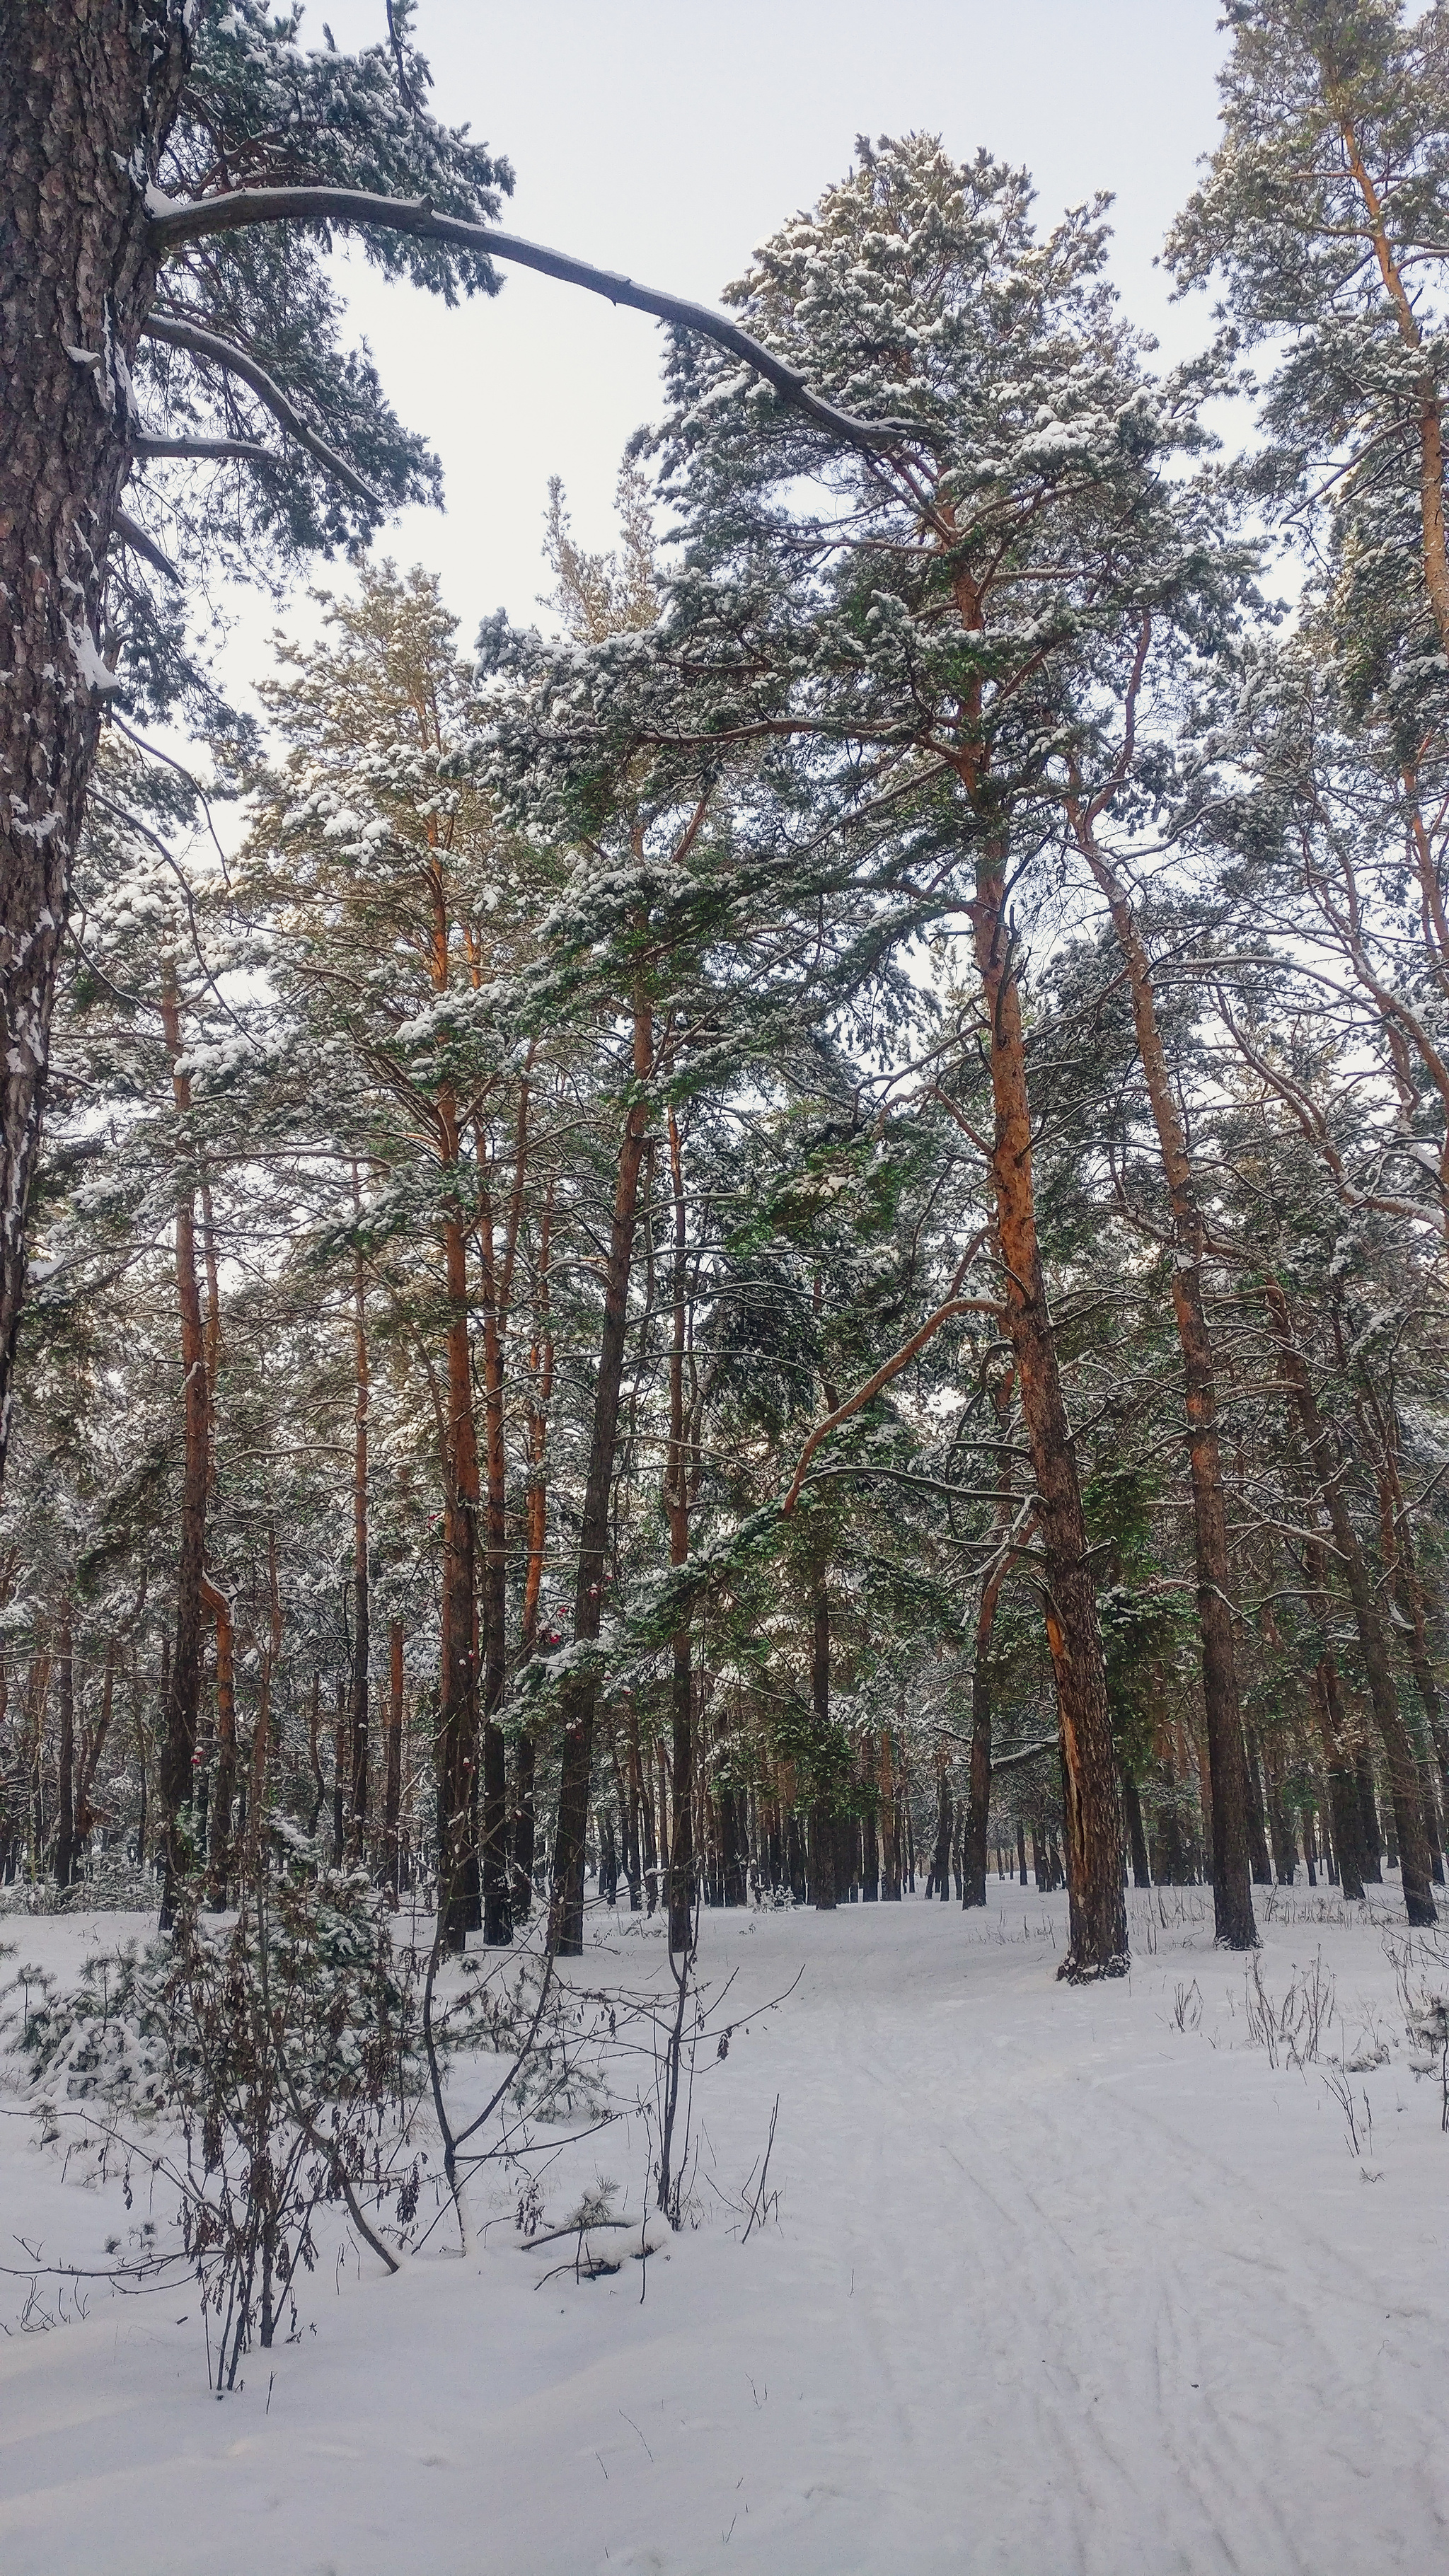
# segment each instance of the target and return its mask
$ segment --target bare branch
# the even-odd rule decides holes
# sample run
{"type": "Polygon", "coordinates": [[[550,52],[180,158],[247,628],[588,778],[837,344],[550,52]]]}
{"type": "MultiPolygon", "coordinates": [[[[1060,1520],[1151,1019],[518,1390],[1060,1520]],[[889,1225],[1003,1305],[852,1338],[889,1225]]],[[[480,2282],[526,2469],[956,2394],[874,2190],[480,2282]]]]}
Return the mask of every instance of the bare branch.
{"type": "Polygon", "coordinates": [[[347,223],[366,229],[392,230],[527,267],[706,338],[734,355],[809,419],[844,443],[870,454],[930,435],[926,425],[895,419],[869,423],[839,409],[811,391],[802,375],[742,328],[706,306],[640,285],[626,277],[499,230],[435,213],[429,201],[396,199],[342,187],[297,187],[237,190],[197,202],[181,203],[154,218],[150,238],[159,251],[173,250],[192,240],[257,224],[291,220],[347,223]]]}
{"type": "Polygon", "coordinates": [[[184,587],[183,575],[155,541],[122,509],[115,512],[114,529],[123,544],[140,555],[166,578],[179,587],[184,587]]]}

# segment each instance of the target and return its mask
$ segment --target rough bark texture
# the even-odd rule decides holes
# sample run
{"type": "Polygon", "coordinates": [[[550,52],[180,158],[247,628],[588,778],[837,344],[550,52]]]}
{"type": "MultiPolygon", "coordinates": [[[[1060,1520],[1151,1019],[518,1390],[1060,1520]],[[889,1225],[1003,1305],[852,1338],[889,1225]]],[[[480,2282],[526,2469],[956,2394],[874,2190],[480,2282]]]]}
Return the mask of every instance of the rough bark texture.
{"type": "Polygon", "coordinates": [[[9,1436],[13,1360],[24,1283],[26,1210],[38,1145],[51,1016],[75,852],[109,678],[102,618],[104,568],[128,467],[129,371],[155,281],[144,189],[174,115],[187,49],[179,0],[9,0],[0,18],[0,757],[0,1472],[9,1436]]]}

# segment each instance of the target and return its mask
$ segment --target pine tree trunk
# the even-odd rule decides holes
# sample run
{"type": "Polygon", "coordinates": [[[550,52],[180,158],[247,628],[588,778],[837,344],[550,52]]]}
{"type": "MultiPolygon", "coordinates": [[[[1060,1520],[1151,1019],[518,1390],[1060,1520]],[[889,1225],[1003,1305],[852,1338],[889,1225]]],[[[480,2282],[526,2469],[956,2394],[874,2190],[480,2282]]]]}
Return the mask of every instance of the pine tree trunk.
{"type": "MultiPolygon", "coordinates": [[[[628,1109],[618,1164],[588,1462],[581,1519],[574,1615],[575,1644],[597,1641],[602,1617],[609,1509],[626,1343],[629,1286],[647,1125],[646,1102],[638,1095],[628,1109]]],[[[563,1741],[549,1929],[549,1946],[559,1956],[582,1954],[586,1829],[598,1682],[587,1670],[569,1674],[560,1693],[563,1741]]],[[[653,1043],[650,1010],[641,991],[635,1002],[632,1067],[635,1085],[644,1085],[653,1069],[653,1043]]]]}
{"type": "MultiPolygon", "coordinates": [[[[673,1108],[667,1116],[673,1201],[672,1326],[669,1372],[669,1440],[665,1472],[665,1496],[672,1567],[687,1563],[689,1544],[690,1460],[688,1453],[685,1388],[688,1324],[686,1262],[687,1230],[681,1136],[673,1108]]],[[[668,1939],[671,1953],[684,1955],[692,1948],[695,1859],[692,1836],[693,1782],[693,1684],[691,1634],[687,1625],[675,1631],[672,1642],[671,1709],[671,1763],[674,1827],[671,1838],[668,1886],[668,1939]]]]}
{"type": "Polygon", "coordinates": [[[230,1602],[210,1581],[203,1577],[203,1606],[214,1618],[216,1638],[216,1695],[218,1766],[212,1807],[209,1861],[209,1898],[218,1910],[226,1906],[232,1866],[231,1833],[237,1774],[235,1708],[234,1635],[230,1602]]]}
{"type": "Polygon", "coordinates": [[[481,1192],[480,1235],[483,1274],[484,1514],[483,1581],[483,1781],[482,1884],[483,1937],[486,1946],[504,1946],[514,1937],[508,1853],[506,1755],[499,1715],[506,1683],[506,1463],[504,1409],[504,1338],[506,1323],[496,1270],[491,1203],[486,1189],[481,1192]]]}
{"type": "Polygon", "coordinates": [[[71,1609],[68,1600],[62,1607],[57,1643],[56,1661],[59,1738],[56,1879],[59,1889],[66,1890],[72,1885],[76,1869],[74,1680],[71,1609]]]}
{"type": "Polygon", "coordinates": [[[1272,1869],[1267,1843],[1260,1780],[1260,1757],[1255,1735],[1250,1727],[1245,1734],[1246,1767],[1245,1771],[1248,1839],[1253,1883],[1266,1886],[1272,1885],[1272,1869]]]}
{"type": "Polygon", "coordinates": [[[389,1689],[384,1796],[383,1864],[386,1883],[395,1906],[400,1902],[401,1882],[400,1822],[404,1688],[404,1631],[401,1621],[394,1620],[389,1623],[389,1689]]]}
{"type": "Polygon", "coordinates": [[[1065,1771],[1069,1873],[1069,1945],[1059,1973],[1073,1981],[1126,1973],[1128,1951],[1116,1761],[1075,1454],[1062,1391],[1037,1236],[1025,1046],[1008,919],[1003,853],[979,864],[971,914],[977,962],[987,1006],[995,1127],[991,1174],[1005,1287],[1005,1325],[1011,1344],[1037,1490],[1036,1527],[1042,1544],[1047,1635],[1055,1678],[1065,1771]]]}
{"type": "MultiPolygon", "coordinates": [[[[353,1645],[350,1699],[350,1820],[349,1847],[352,1858],[361,1860],[365,1855],[368,1799],[370,1617],[368,1488],[370,1379],[362,1253],[359,1247],[354,1253],[354,1324],[355,1394],[353,1500],[353,1645]]],[[[354,1201],[360,1213],[357,1171],[353,1169],[354,1201]]]]}
{"type": "Polygon", "coordinates": [[[1150,1889],[1151,1877],[1138,1783],[1131,1769],[1124,1763],[1122,1769],[1123,1801],[1127,1824],[1134,1885],[1138,1890],[1150,1889]]]}
{"type": "Polygon", "coordinates": [[[186,1159],[190,1149],[186,1126],[191,1106],[189,1077],[175,1070],[183,1050],[180,1002],[173,972],[168,967],[163,988],[162,1017],[179,1125],[175,1225],[175,1276],[183,1376],[184,1455],[176,1587],[176,1623],[164,1736],[157,1768],[165,1825],[165,1874],[160,1920],[162,1930],[172,1926],[177,1889],[187,1861],[183,1819],[192,1806],[202,1662],[202,1599],[210,1461],[210,1400],[196,1254],[194,1190],[186,1159]]]}
{"type": "MultiPolygon", "coordinates": [[[[836,1902],[833,1802],[823,1788],[818,1786],[811,1807],[809,1852],[812,1897],[815,1910],[835,1910],[836,1902]]],[[[828,1598],[823,1573],[817,1579],[812,1622],[812,1703],[817,1739],[822,1753],[827,1743],[830,1718],[830,1623],[828,1598]]]]}
{"type": "MultiPolygon", "coordinates": [[[[106,562],[130,460],[130,369],[156,281],[144,185],[174,117],[190,46],[180,0],[8,1],[0,20],[0,597],[0,1022],[0,1476],[8,1444],[16,1338],[25,1278],[27,1207],[39,1143],[50,1026],[74,862],[104,705],[112,686],[103,653],[102,599],[106,562]]],[[[172,1758],[169,1793],[184,1804],[172,1758]]]]}
{"type": "MultiPolygon", "coordinates": [[[[438,1727],[439,1938],[450,1953],[462,1952],[468,1930],[481,1922],[476,1826],[478,1723],[476,1645],[476,1550],[479,1491],[477,1442],[473,1408],[466,1245],[462,1210],[453,1176],[443,1208],[442,1229],[444,1276],[448,1308],[440,1688],[438,1727]]],[[[445,1168],[455,1177],[459,1151],[455,1104],[450,1089],[439,1092],[445,1168]]]]}
{"type": "Polygon", "coordinates": [[[1245,1757],[1230,1607],[1231,1573],[1217,1421],[1215,1363],[1203,1299],[1201,1266],[1206,1246],[1206,1233],[1157,1014],[1150,962],[1127,895],[1096,846],[1089,817],[1076,809],[1077,838],[1111,909],[1113,925],[1128,971],[1137,1039],[1173,1215],[1172,1301],[1184,1376],[1205,1719],[1211,1794],[1215,1939],[1231,1948],[1252,1948],[1257,1940],[1250,1885],[1250,1836],[1245,1757]]]}

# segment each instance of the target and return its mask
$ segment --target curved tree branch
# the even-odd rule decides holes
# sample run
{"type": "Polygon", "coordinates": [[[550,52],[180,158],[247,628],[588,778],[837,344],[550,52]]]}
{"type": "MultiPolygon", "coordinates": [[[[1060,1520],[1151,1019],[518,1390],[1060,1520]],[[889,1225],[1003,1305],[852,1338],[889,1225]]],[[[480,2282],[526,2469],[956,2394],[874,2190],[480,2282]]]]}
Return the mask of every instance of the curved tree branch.
{"type": "Polygon", "coordinates": [[[114,515],[114,529],[121,542],[139,555],[176,586],[185,587],[184,578],[176,566],[157,543],[124,510],[118,509],[114,515]]]}
{"type": "Polygon", "coordinates": [[[373,511],[381,516],[387,513],[390,504],[306,423],[279,385],[255,359],[226,340],[198,326],[152,310],[145,323],[143,335],[183,349],[202,360],[228,369],[246,382],[294,439],[373,511]]]}
{"type": "Polygon", "coordinates": [[[208,235],[262,223],[295,220],[348,223],[363,229],[391,230],[522,265],[711,340],[734,355],[812,421],[841,442],[871,454],[927,434],[923,425],[900,420],[864,421],[814,394],[798,372],[738,325],[706,306],[643,286],[625,276],[496,229],[437,214],[427,200],[406,200],[330,186],[233,190],[206,200],[178,203],[153,218],[150,239],[163,252],[208,235]]]}
{"type": "Polygon", "coordinates": [[[139,459],[145,461],[172,459],[200,461],[220,461],[229,459],[273,465],[279,461],[267,448],[255,442],[238,439],[173,438],[141,434],[131,439],[131,451],[139,459]]]}

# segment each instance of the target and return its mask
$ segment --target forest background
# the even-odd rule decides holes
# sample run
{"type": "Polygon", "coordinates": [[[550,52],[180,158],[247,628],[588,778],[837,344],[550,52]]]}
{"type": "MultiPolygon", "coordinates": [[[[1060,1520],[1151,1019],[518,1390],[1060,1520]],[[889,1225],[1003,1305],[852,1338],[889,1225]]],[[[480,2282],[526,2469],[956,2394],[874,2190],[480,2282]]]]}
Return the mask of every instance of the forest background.
{"type": "MultiPolygon", "coordinates": [[[[1188,183],[1172,126],[1115,77],[1111,29],[1184,105],[1224,48],[1197,12],[1038,12],[1064,114],[1035,220],[1013,169],[913,132],[823,163],[735,301],[750,328],[869,431],[842,451],[696,337],[675,336],[659,436],[617,459],[657,396],[623,366],[645,327],[531,277],[480,313],[342,277],[399,404],[433,377],[451,469],[447,580],[374,562],[286,612],[299,646],[264,654],[256,614],[194,662],[123,607],[104,643],[136,666],[102,740],[55,1034],[3,1545],[5,1874],[15,1888],[235,1896],[280,1818],[502,1948],[547,1894],[551,1945],[578,1948],[587,1889],[665,1908],[681,1956],[697,1902],[890,1900],[916,1881],[979,1905],[988,1861],[1070,1887],[1073,1974],[1114,1973],[1126,1957],[1122,1880],[1210,1878],[1220,1937],[1252,1946],[1252,1886],[1323,1866],[1349,1893],[1397,1868],[1411,1922],[1434,1921],[1449,1754],[1442,1716],[1445,819],[1441,788],[1445,578],[1435,296],[1444,27],[1349,7],[1237,11],[1228,141],[1173,237],[1178,278],[1225,283],[1239,338],[1213,347],[1204,299],[1166,309],[1144,261],[1188,183]],[[1091,206],[1052,229],[1093,135],[1092,79],[1132,133],[1132,221],[1114,253],[1091,206]],[[538,461],[575,469],[596,531],[605,448],[618,532],[588,546],[538,461]],[[265,729],[225,704],[261,666],[265,729]],[[1135,289],[1120,312],[1100,286],[1113,257],[1135,289]],[[556,345],[562,385],[523,360],[556,345]]],[[[360,542],[332,502],[297,496],[248,521],[240,457],[192,472],[159,450],[142,461],[162,534],[207,531],[220,610],[260,526],[279,575],[360,542]]],[[[630,110],[689,165],[670,195],[735,224],[655,89],[630,110]]],[[[876,70],[804,11],[786,41],[831,64],[821,116],[876,70]]],[[[286,35],[249,7],[205,21],[204,41],[283,61],[286,35]]],[[[434,469],[392,422],[389,488],[416,502],[434,469]]],[[[558,224],[603,256],[600,182],[558,224]]],[[[785,148],[740,119],[751,192],[785,148]]],[[[394,13],[399,98],[417,119],[406,13],[394,13]]],[[[657,221],[661,171],[621,152],[657,221]]],[[[742,20],[723,70],[758,61],[742,20]]],[[[667,44],[670,78],[715,79],[667,44]]]]}

